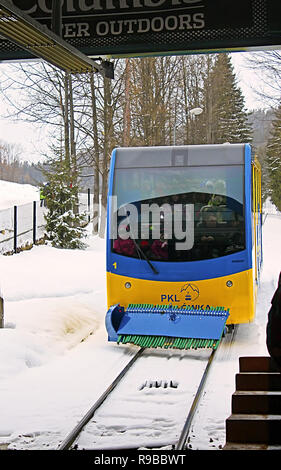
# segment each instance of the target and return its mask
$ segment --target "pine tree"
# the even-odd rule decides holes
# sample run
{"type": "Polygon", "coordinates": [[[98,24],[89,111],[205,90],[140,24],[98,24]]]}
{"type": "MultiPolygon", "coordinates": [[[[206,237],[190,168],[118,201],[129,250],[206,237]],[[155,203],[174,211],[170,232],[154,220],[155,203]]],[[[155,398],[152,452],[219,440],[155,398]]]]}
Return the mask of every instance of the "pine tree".
{"type": "Polygon", "coordinates": [[[269,190],[270,196],[272,201],[281,212],[281,158],[280,154],[281,142],[281,104],[277,110],[276,109],[275,117],[272,123],[272,127],[270,135],[266,149],[266,165],[269,181],[269,190]]]}
{"type": "Polygon", "coordinates": [[[212,122],[211,143],[223,143],[225,142],[236,143],[251,142],[251,131],[247,119],[247,113],[244,106],[244,98],[240,89],[237,84],[233,66],[229,55],[225,53],[217,54],[210,78],[211,82],[212,95],[210,106],[211,106],[212,122]]]}
{"type": "Polygon", "coordinates": [[[46,227],[45,227],[47,238],[51,243],[51,245],[58,248],[75,249],[82,249],[86,248],[86,244],[81,241],[85,234],[83,226],[85,226],[85,214],[79,214],[77,208],[77,199],[78,189],[77,184],[73,183],[69,176],[69,170],[67,164],[61,161],[52,161],[47,172],[48,182],[43,188],[46,199],[46,204],[48,211],[45,216],[46,222],[46,227]]]}

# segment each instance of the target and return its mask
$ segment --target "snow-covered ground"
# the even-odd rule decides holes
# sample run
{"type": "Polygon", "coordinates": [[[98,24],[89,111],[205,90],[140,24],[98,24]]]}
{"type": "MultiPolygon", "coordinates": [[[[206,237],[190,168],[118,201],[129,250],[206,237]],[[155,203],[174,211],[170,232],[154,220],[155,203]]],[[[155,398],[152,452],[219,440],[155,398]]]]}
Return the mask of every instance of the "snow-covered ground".
{"type": "Polygon", "coordinates": [[[17,248],[33,243],[33,201],[37,201],[36,216],[36,236],[37,240],[43,237],[45,220],[44,219],[44,208],[40,206],[39,201],[40,195],[38,187],[28,184],[21,184],[10,182],[0,180],[0,254],[14,251],[14,227],[15,221],[14,210],[14,206],[17,206],[17,214],[16,218],[17,222],[16,228],[17,232],[17,248]]]}
{"type": "MultiPolygon", "coordinates": [[[[7,257],[0,254],[0,288],[4,301],[4,312],[5,326],[0,333],[0,446],[15,449],[33,450],[42,449],[56,449],[59,443],[81,418],[134,354],[136,348],[108,343],[104,323],[106,307],[105,260],[105,241],[91,235],[91,227],[89,227],[86,250],[61,250],[46,246],[36,246],[32,250],[7,257]]],[[[239,326],[234,347],[226,345],[219,349],[205,393],[197,411],[195,421],[191,431],[189,447],[193,449],[221,449],[225,441],[225,420],[231,413],[231,396],[235,389],[235,374],[238,370],[238,357],[245,355],[267,355],[265,340],[265,329],[270,302],[276,286],[281,266],[280,234],[281,230],[281,214],[275,211],[266,217],[263,233],[264,261],[255,322],[239,326]]],[[[152,397],[157,405],[163,400],[163,409],[140,429],[130,432],[134,427],[134,407],[129,407],[126,419],[118,401],[112,411],[100,413],[100,428],[104,437],[104,447],[119,447],[121,435],[128,430],[129,443],[133,446],[140,442],[142,446],[154,443],[168,444],[169,432],[171,442],[175,440],[167,413],[168,402],[170,411],[181,390],[167,389],[152,397]],[[154,427],[153,419],[157,420],[157,433],[147,433],[154,427]]],[[[170,378],[167,361],[163,361],[163,369],[158,371],[161,379],[170,378]]],[[[146,403],[153,391],[144,390],[138,397],[138,402],[146,403]]],[[[150,378],[148,371],[139,370],[139,383],[150,378]]],[[[130,384],[124,391],[124,402],[128,403],[130,384]]],[[[8,204],[9,195],[1,192],[2,202],[8,204]]],[[[199,362],[205,354],[198,350],[194,353],[199,362]]],[[[184,410],[179,410],[184,417],[184,410]]]]}
{"type": "MultiPolygon", "coordinates": [[[[17,247],[20,248],[27,246],[33,243],[34,210],[33,203],[36,200],[36,239],[40,240],[44,235],[45,220],[44,215],[46,211],[45,206],[41,207],[39,203],[40,195],[40,188],[29,184],[21,184],[0,180],[0,253],[5,254],[14,250],[14,206],[17,206],[17,247]]],[[[88,207],[88,197],[86,193],[79,193],[79,205],[81,213],[93,209],[88,207]]]]}
{"type": "Polygon", "coordinates": [[[0,210],[12,208],[15,205],[19,205],[31,202],[35,200],[39,200],[40,196],[40,192],[38,187],[28,184],[21,184],[0,180],[0,210]]]}

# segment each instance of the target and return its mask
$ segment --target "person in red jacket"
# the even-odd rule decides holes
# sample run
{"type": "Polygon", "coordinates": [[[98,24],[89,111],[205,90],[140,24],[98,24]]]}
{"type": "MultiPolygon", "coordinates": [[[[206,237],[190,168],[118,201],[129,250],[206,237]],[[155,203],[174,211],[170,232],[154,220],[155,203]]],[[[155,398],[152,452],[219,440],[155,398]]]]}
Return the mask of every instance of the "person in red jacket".
{"type": "Polygon", "coordinates": [[[136,252],[135,245],[132,239],[128,238],[127,240],[119,238],[114,241],[113,248],[116,253],[125,255],[126,256],[134,256],[136,252]]]}
{"type": "Polygon", "coordinates": [[[156,259],[163,260],[167,260],[168,258],[168,242],[164,239],[164,235],[162,234],[161,233],[159,241],[158,239],[154,240],[154,241],[151,247],[151,252],[154,258],[156,259]]]}

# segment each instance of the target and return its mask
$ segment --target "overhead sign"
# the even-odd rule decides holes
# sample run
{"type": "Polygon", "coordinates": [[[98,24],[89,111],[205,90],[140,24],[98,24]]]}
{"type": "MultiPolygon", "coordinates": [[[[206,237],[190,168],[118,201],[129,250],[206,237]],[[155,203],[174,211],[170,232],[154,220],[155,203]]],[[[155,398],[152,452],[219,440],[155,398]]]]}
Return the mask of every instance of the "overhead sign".
{"type": "MultiPolygon", "coordinates": [[[[115,56],[168,53],[186,53],[194,51],[246,49],[280,44],[279,33],[281,29],[280,0],[237,0],[233,2],[229,0],[62,0],[62,38],[84,53],[92,56],[111,55],[115,56]]],[[[17,7],[41,23],[51,27],[52,0],[9,0],[17,7]]],[[[0,40],[0,59],[17,59],[26,58],[28,54],[6,40],[0,40]]]]}

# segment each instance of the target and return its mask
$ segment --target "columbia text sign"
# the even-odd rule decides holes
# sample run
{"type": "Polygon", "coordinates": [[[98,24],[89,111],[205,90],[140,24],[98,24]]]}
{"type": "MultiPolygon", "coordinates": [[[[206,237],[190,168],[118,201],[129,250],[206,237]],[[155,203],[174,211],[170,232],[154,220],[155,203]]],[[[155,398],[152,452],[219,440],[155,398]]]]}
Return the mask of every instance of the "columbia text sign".
{"type": "MultiPolygon", "coordinates": [[[[104,55],[121,56],[129,55],[136,56],[141,54],[184,53],[205,51],[262,49],[268,46],[276,46],[280,44],[281,19],[281,0],[197,0],[62,0],[62,35],[65,40],[85,54],[96,56],[104,55]]],[[[52,0],[11,0],[11,3],[41,23],[51,28],[52,0]]],[[[17,46],[4,39],[0,41],[0,59],[28,58],[28,52],[20,50],[17,46]]]]}

